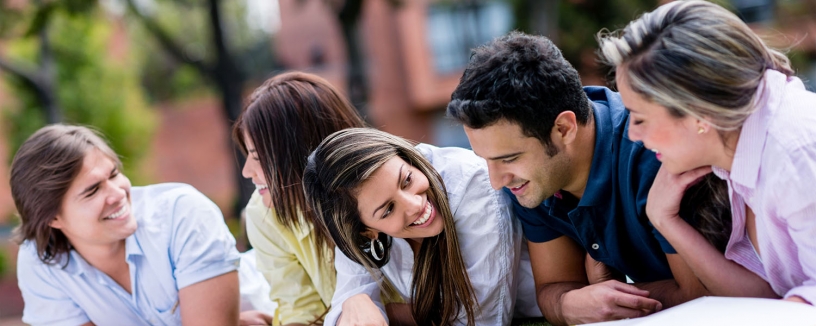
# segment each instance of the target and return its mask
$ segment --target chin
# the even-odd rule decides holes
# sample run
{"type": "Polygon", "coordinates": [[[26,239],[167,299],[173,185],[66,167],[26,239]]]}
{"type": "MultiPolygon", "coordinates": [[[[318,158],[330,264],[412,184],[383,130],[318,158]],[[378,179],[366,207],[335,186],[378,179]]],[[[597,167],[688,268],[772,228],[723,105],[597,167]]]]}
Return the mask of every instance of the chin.
{"type": "Polygon", "coordinates": [[[265,206],[269,208],[274,208],[272,203],[272,199],[270,194],[267,193],[267,194],[262,195],[262,201],[264,205],[265,206]]]}

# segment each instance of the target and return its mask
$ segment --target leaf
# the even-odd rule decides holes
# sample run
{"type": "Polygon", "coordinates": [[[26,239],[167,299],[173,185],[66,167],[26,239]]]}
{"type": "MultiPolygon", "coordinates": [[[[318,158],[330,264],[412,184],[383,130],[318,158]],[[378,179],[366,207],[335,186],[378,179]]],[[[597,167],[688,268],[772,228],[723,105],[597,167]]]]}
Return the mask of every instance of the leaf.
{"type": "Polygon", "coordinates": [[[51,19],[55,10],[57,6],[56,2],[48,2],[37,9],[35,16],[32,20],[26,33],[25,34],[26,37],[30,37],[35,35],[44,29],[51,19]]]}

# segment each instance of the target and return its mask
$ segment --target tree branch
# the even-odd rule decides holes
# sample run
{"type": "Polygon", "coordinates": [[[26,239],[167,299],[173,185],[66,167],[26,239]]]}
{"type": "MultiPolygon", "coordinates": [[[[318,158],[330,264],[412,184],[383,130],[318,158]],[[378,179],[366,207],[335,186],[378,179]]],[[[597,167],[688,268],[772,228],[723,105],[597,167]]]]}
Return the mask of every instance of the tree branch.
{"type": "Polygon", "coordinates": [[[38,77],[35,72],[16,65],[0,57],[0,69],[4,70],[13,75],[21,79],[26,83],[34,86],[38,84],[38,77]]]}
{"type": "Polygon", "coordinates": [[[147,17],[141,13],[132,0],[126,0],[129,9],[142,23],[145,27],[160,43],[167,52],[177,60],[183,63],[191,65],[204,75],[210,76],[214,73],[214,69],[200,60],[195,60],[188,57],[180,45],[172,39],[172,37],[153,20],[147,17]]]}

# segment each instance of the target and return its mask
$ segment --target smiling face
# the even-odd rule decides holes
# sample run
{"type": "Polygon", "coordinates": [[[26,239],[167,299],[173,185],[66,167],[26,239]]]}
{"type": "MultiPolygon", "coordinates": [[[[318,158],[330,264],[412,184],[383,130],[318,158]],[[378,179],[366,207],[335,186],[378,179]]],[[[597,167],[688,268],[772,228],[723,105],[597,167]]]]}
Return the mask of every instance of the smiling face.
{"type": "Polygon", "coordinates": [[[91,148],[85,156],[81,170],[71,184],[63,199],[59,213],[49,225],[53,228],[60,229],[75,248],[83,248],[110,245],[122,241],[135,232],[138,224],[131,211],[130,189],[131,185],[129,179],[121,173],[114,162],[97,149],[91,148]]]}
{"type": "Polygon", "coordinates": [[[272,207],[272,199],[268,187],[263,168],[254,145],[250,137],[245,134],[244,139],[248,156],[242,170],[242,176],[252,181],[262,198],[264,205],[268,207],[272,207]]]}
{"type": "Polygon", "coordinates": [[[712,140],[719,139],[715,132],[709,127],[691,116],[687,116],[678,118],[670,114],[669,110],[665,107],[647,100],[641,95],[632,90],[625,78],[626,69],[619,69],[616,79],[618,89],[625,107],[630,111],[629,126],[629,138],[633,141],[642,141],[645,147],[655,152],[657,157],[668,171],[675,174],[687,171],[711,163],[706,163],[706,149],[712,140]],[[704,132],[699,133],[701,127],[704,132]]]}
{"type": "Polygon", "coordinates": [[[497,190],[506,187],[514,194],[521,205],[530,208],[540,205],[546,198],[550,197],[569,183],[571,173],[569,167],[569,161],[562,147],[553,157],[547,155],[546,147],[536,138],[524,135],[519,125],[505,120],[501,120],[494,124],[480,129],[464,128],[471,145],[475,153],[487,161],[490,179],[492,187],[497,190]]]}
{"type": "Polygon", "coordinates": [[[381,232],[396,238],[421,240],[421,239],[435,236],[441,233],[444,225],[441,215],[437,214],[438,210],[436,204],[431,202],[428,197],[429,187],[429,180],[421,171],[406,162],[398,156],[394,156],[379,168],[365,181],[359,187],[357,193],[358,210],[362,221],[371,231],[381,232]]]}

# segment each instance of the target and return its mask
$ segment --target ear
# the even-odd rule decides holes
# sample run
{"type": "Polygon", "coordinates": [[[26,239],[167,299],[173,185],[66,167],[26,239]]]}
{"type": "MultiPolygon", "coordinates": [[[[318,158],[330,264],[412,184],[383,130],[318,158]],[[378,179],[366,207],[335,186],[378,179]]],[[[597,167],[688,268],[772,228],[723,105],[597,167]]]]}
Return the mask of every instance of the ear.
{"type": "Polygon", "coordinates": [[[551,136],[553,143],[561,145],[571,144],[576,138],[578,126],[577,120],[574,112],[570,111],[563,111],[556,117],[551,136]]]}
{"type": "Polygon", "coordinates": [[[367,228],[367,230],[361,233],[361,235],[369,239],[373,239],[371,240],[378,238],[379,232],[373,229],[369,228],[367,228]]]}
{"type": "Polygon", "coordinates": [[[58,214],[56,217],[49,222],[49,226],[55,229],[60,229],[63,227],[60,216],[58,214]]]}

